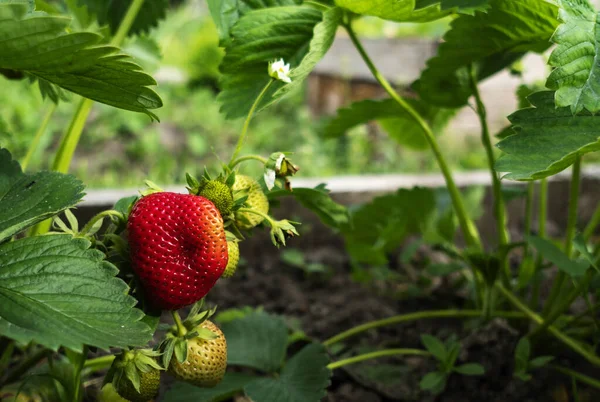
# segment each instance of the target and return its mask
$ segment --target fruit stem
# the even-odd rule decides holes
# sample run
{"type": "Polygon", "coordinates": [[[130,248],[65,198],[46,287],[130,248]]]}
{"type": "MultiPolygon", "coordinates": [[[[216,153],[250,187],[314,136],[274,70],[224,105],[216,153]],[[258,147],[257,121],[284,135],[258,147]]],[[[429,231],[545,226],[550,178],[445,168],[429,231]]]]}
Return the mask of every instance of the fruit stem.
{"type": "Polygon", "coordinates": [[[239,154],[244,144],[248,129],[251,121],[254,115],[256,109],[264,96],[268,90],[275,80],[276,79],[271,78],[256,99],[251,107],[247,116],[235,149],[229,164],[229,167],[233,167],[232,164],[235,160],[239,154]]]}
{"type": "Polygon", "coordinates": [[[250,160],[256,160],[260,162],[264,165],[269,161],[265,158],[259,155],[245,155],[247,156],[243,156],[231,161],[229,165],[230,168],[232,169],[237,165],[243,162],[250,160]]]}
{"type": "Polygon", "coordinates": [[[381,357],[399,355],[409,355],[432,356],[429,352],[419,349],[387,349],[363,354],[344,359],[334,362],[330,363],[327,367],[328,369],[333,370],[340,367],[353,364],[367,360],[381,357]]]}
{"type": "Polygon", "coordinates": [[[179,314],[177,310],[175,310],[171,312],[175,323],[177,327],[177,333],[178,337],[183,337],[187,332],[187,330],[183,324],[179,314]]]}
{"type": "Polygon", "coordinates": [[[115,355],[105,355],[107,356],[96,357],[98,358],[89,359],[84,362],[83,368],[88,370],[91,372],[101,370],[109,367],[115,359],[115,355]]]}
{"type": "Polygon", "coordinates": [[[271,227],[275,227],[276,223],[273,218],[272,219],[269,215],[262,212],[254,209],[252,208],[241,208],[237,211],[242,212],[246,212],[255,214],[260,216],[264,218],[268,223],[271,227]]]}
{"type": "Polygon", "coordinates": [[[38,147],[52,117],[57,107],[56,103],[52,102],[46,113],[43,118],[42,122],[37,131],[33,140],[29,146],[27,153],[22,162],[21,165],[23,171],[26,171],[28,165],[33,155],[38,147]]]}
{"type": "Polygon", "coordinates": [[[90,219],[80,232],[80,235],[84,235],[89,232],[94,225],[100,220],[108,216],[112,216],[116,217],[120,220],[124,221],[125,217],[123,213],[115,210],[106,210],[96,215],[90,219]]]}
{"type": "MultiPolygon", "coordinates": [[[[421,319],[440,318],[458,318],[479,317],[483,314],[481,310],[431,310],[399,315],[375,321],[368,322],[357,326],[342,332],[330,338],[323,342],[323,346],[330,346],[341,341],[368,330],[377,328],[421,319]]],[[[512,318],[524,318],[527,316],[524,313],[511,311],[494,311],[490,314],[495,317],[512,318]]]]}

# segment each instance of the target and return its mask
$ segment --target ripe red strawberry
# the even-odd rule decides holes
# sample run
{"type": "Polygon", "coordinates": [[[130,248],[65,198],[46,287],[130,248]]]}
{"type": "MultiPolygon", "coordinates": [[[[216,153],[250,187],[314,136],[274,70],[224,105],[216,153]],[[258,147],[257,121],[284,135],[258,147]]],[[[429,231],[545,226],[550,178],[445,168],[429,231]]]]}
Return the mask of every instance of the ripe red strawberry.
{"type": "Polygon", "coordinates": [[[133,207],[128,222],[129,242],[133,269],[139,277],[145,290],[148,301],[158,308],[169,310],[175,310],[198,301],[206,295],[226,268],[228,261],[227,242],[222,217],[213,203],[202,196],[164,192],[158,192],[143,197],[133,207]]]}

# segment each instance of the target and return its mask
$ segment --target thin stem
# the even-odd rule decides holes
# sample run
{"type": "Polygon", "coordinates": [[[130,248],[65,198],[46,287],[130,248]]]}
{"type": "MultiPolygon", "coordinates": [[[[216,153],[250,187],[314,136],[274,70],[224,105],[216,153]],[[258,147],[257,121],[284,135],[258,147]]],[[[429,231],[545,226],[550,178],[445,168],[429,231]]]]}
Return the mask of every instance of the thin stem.
{"type": "Polygon", "coordinates": [[[586,384],[594,387],[600,389],[600,381],[591,377],[587,376],[583,374],[562,366],[552,364],[548,366],[557,371],[567,375],[576,380],[586,384]]]}
{"type": "MultiPolygon", "coordinates": [[[[368,322],[349,329],[338,334],[330,338],[323,342],[323,346],[329,346],[366,331],[377,328],[407,322],[423,319],[448,318],[460,318],[479,317],[483,314],[481,310],[434,310],[430,311],[424,311],[394,316],[384,319],[368,322]]],[[[519,312],[499,311],[493,311],[492,315],[496,317],[511,318],[525,318],[525,314],[519,312]]]]}
{"type": "MultiPolygon", "coordinates": [[[[581,157],[578,157],[573,165],[571,181],[568,214],[568,218],[564,251],[569,258],[572,252],[577,220],[577,211],[578,199],[581,175],[581,157]]],[[[563,286],[566,279],[566,275],[563,271],[559,271],[554,279],[552,288],[543,309],[543,316],[548,317],[552,314],[552,310],[557,308],[557,302],[561,300],[563,293],[563,286]]]]}
{"type": "Polygon", "coordinates": [[[47,129],[47,127],[57,107],[56,103],[52,102],[45,115],[36,133],[34,138],[28,147],[28,151],[21,164],[22,170],[25,171],[29,164],[33,155],[37,149],[42,138],[47,129]]]}
{"type": "MultiPolygon", "coordinates": [[[[574,351],[579,354],[591,363],[597,366],[600,366],[600,358],[594,354],[592,352],[575,340],[566,335],[554,326],[549,326],[548,331],[554,336],[574,351]]],[[[544,321],[542,317],[531,310],[515,295],[499,283],[495,285],[508,301],[521,311],[533,322],[540,325],[543,325],[544,321]]]]}
{"type": "Polygon", "coordinates": [[[0,385],[13,383],[20,379],[22,375],[35,366],[45,358],[47,354],[47,350],[42,348],[26,358],[26,359],[21,361],[21,364],[14,369],[6,378],[5,380],[0,383],[0,385]]]}
{"type": "Polygon", "coordinates": [[[350,38],[374,77],[390,96],[393,99],[406,111],[420,127],[424,134],[426,139],[430,146],[445,179],[446,185],[450,194],[454,208],[460,224],[463,235],[468,246],[474,248],[481,249],[481,241],[476,227],[468,215],[465,208],[462,197],[454,181],[453,177],[430,127],[417,111],[400,96],[378,70],[371,60],[357,37],[350,24],[345,24],[344,26],[348,33],[350,38]]]}
{"type": "Polygon", "coordinates": [[[91,372],[101,370],[110,367],[115,358],[115,355],[105,355],[107,356],[96,357],[98,358],[89,359],[84,362],[83,368],[88,370],[91,372]]]}
{"type": "Polygon", "coordinates": [[[100,220],[108,216],[112,216],[116,217],[121,220],[125,220],[124,216],[121,212],[114,210],[106,210],[96,215],[89,220],[80,232],[81,236],[87,234],[96,223],[100,220]]]}
{"type": "Polygon", "coordinates": [[[264,165],[269,161],[265,158],[259,155],[245,155],[247,156],[243,156],[231,161],[229,165],[229,167],[233,169],[235,166],[243,162],[251,160],[255,160],[258,161],[264,165]]]}
{"type": "Polygon", "coordinates": [[[187,332],[187,330],[183,324],[179,314],[178,311],[175,310],[171,312],[175,323],[177,328],[177,335],[180,337],[184,336],[187,332]]]}
{"type": "Polygon", "coordinates": [[[254,102],[249,111],[247,116],[235,149],[229,164],[229,167],[233,167],[232,164],[240,153],[245,141],[249,125],[254,115],[256,109],[272,84],[274,83],[275,79],[271,78],[269,81],[260,93],[254,102]]]}
{"type": "Polygon", "coordinates": [[[238,211],[241,212],[253,213],[262,217],[268,222],[271,227],[275,227],[275,223],[273,219],[267,214],[252,208],[239,208],[238,211]]]}
{"type": "Polygon", "coordinates": [[[597,227],[600,223],[600,203],[599,203],[596,208],[593,214],[585,228],[583,232],[583,236],[586,241],[590,241],[589,240],[597,227]]]}
{"type": "Polygon", "coordinates": [[[401,355],[408,355],[431,356],[429,352],[419,349],[389,349],[367,353],[333,362],[326,366],[328,369],[333,370],[345,366],[361,362],[367,360],[373,359],[381,357],[401,355]]]}
{"type": "MultiPolygon", "coordinates": [[[[542,238],[546,237],[547,206],[548,204],[548,183],[547,179],[543,179],[540,181],[539,192],[539,201],[538,224],[538,236],[542,238]]],[[[538,252],[536,259],[534,269],[534,278],[530,302],[530,307],[535,310],[539,304],[540,285],[542,281],[536,278],[537,277],[542,266],[543,260],[541,254],[538,252]]]]}
{"type": "MultiPolygon", "coordinates": [[[[478,88],[478,84],[476,74],[472,64],[469,69],[470,82],[471,90],[474,96],[476,103],[476,110],[480,121],[481,129],[481,140],[486,152],[489,170],[491,175],[493,196],[494,205],[493,205],[499,244],[502,246],[509,243],[509,236],[506,227],[506,212],[501,190],[501,182],[494,168],[495,160],[493,152],[493,148],[487,120],[487,113],[478,88]]],[[[505,285],[510,284],[511,273],[508,263],[508,253],[501,253],[501,264],[505,285]]]]}
{"type": "Polygon", "coordinates": [[[144,0],[133,0],[124,17],[120,24],[118,29],[116,33],[111,40],[111,44],[115,46],[120,46],[123,41],[127,35],[137,16],[139,11],[144,3],[144,0]]]}

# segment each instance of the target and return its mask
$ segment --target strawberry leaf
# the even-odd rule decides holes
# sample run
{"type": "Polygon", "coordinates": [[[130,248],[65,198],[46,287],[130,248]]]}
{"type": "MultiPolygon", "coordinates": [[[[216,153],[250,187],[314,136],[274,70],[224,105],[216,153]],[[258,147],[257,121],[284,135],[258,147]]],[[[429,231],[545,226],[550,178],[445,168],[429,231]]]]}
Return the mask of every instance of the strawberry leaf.
{"type": "Polygon", "coordinates": [[[420,78],[414,83],[414,87],[424,100],[433,104],[446,107],[459,107],[465,105],[472,92],[469,85],[467,67],[473,63],[478,65],[477,74],[480,81],[507,67],[528,51],[542,52],[551,45],[549,39],[559,23],[556,19],[557,11],[555,6],[546,2],[537,0],[491,0],[487,14],[477,12],[475,16],[461,15],[452,22],[451,29],[444,35],[444,41],[439,47],[437,56],[429,60],[420,78]],[[511,27],[508,31],[507,26],[511,27]]]}
{"type": "Polygon", "coordinates": [[[254,312],[239,319],[223,323],[221,327],[227,341],[228,349],[227,363],[231,365],[237,365],[255,368],[267,372],[273,372],[280,368],[284,360],[287,344],[287,327],[281,318],[262,312],[254,312]]]}
{"type": "Polygon", "coordinates": [[[0,7],[0,43],[0,69],[20,71],[35,79],[46,81],[90,99],[119,108],[144,113],[155,119],[157,117],[148,110],[162,107],[161,98],[149,86],[156,85],[155,79],[141,71],[140,67],[133,62],[131,58],[121,53],[119,48],[101,44],[102,36],[89,32],[66,33],[71,20],[65,17],[48,15],[41,13],[27,13],[26,7],[20,4],[2,3],[0,7]]]}
{"type": "Polygon", "coordinates": [[[327,367],[329,360],[326,350],[322,345],[314,343],[306,346],[288,361],[277,378],[262,378],[251,381],[244,388],[245,393],[251,400],[265,402],[319,402],[326,396],[326,389],[329,385],[331,372],[327,367]]]}
{"type": "Polygon", "coordinates": [[[83,198],[83,184],[73,176],[54,172],[41,172],[33,174],[27,174],[23,173],[19,164],[11,157],[10,152],[5,149],[0,148],[0,243],[19,232],[76,204],[83,198]]]}
{"type": "Polygon", "coordinates": [[[104,253],[90,248],[90,241],[65,235],[48,235],[37,237],[29,237],[0,246],[0,334],[25,344],[32,341],[55,351],[61,346],[80,352],[85,344],[100,348],[138,346],[144,345],[153,337],[150,328],[141,321],[143,313],[133,307],[135,300],[127,294],[127,285],[115,276],[118,271],[113,265],[104,260],[104,253]]]}
{"type": "Polygon", "coordinates": [[[547,79],[546,86],[550,89],[556,90],[555,95],[556,107],[570,107],[573,113],[577,113],[585,108],[592,113],[600,112],[600,80],[600,66],[597,61],[600,51],[600,31],[597,20],[598,14],[592,5],[586,0],[559,0],[559,18],[563,23],[557,29],[552,38],[553,42],[557,44],[549,59],[549,64],[555,68],[547,79]]]}
{"type": "Polygon", "coordinates": [[[257,377],[243,373],[230,372],[225,374],[224,378],[219,384],[212,388],[203,388],[184,382],[176,382],[165,394],[162,402],[202,402],[225,401],[241,391],[247,383],[257,377]]]}
{"type": "Polygon", "coordinates": [[[550,91],[542,91],[531,95],[529,99],[534,107],[523,109],[512,114],[509,119],[516,134],[507,137],[496,145],[505,153],[496,162],[495,169],[499,172],[507,172],[505,178],[516,180],[536,180],[553,175],[569,167],[578,157],[590,152],[600,150],[600,117],[592,115],[585,111],[574,117],[568,107],[556,108],[554,102],[554,93],[550,91]]]}
{"type": "Polygon", "coordinates": [[[569,258],[564,252],[551,242],[545,239],[535,236],[526,236],[527,242],[537,250],[542,256],[546,260],[556,265],[558,269],[566,273],[572,277],[580,277],[585,274],[585,273],[590,266],[589,262],[580,260],[576,261],[569,258]]]}

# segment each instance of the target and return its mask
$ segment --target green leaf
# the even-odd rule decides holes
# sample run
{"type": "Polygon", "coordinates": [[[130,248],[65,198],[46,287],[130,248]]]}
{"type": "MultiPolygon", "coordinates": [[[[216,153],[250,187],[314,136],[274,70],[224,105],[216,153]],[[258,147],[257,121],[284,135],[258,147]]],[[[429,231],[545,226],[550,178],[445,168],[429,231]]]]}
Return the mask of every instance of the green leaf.
{"type": "Polygon", "coordinates": [[[143,313],[133,307],[137,301],[127,294],[129,288],[122,280],[115,277],[117,270],[113,265],[103,260],[104,254],[97,250],[89,249],[90,242],[80,238],[74,239],[67,235],[48,235],[39,237],[31,237],[8,243],[0,247],[0,334],[23,343],[33,341],[53,350],[61,346],[80,352],[85,344],[105,349],[112,347],[144,346],[152,338],[150,328],[141,321],[143,313]]]}
{"type": "Polygon", "coordinates": [[[54,172],[41,172],[33,174],[27,174],[23,173],[19,164],[13,160],[8,150],[0,148],[0,243],[26,228],[55,215],[64,210],[77,204],[83,197],[83,184],[73,176],[54,172]]]}
{"type": "Polygon", "coordinates": [[[588,249],[584,238],[582,234],[578,233],[575,237],[573,241],[573,245],[574,249],[578,251],[582,256],[594,269],[600,273],[600,268],[596,265],[596,260],[592,254],[588,249]]]}
{"type": "MultiPolygon", "coordinates": [[[[366,100],[353,103],[349,107],[339,109],[336,116],[325,121],[322,130],[326,137],[338,137],[344,135],[346,131],[358,125],[365,124],[373,120],[377,120],[391,137],[400,144],[416,150],[423,150],[429,147],[421,128],[409,113],[392,99],[384,100],[366,100]]],[[[427,121],[435,133],[440,132],[456,111],[452,109],[444,109],[432,106],[421,100],[413,99],[407,99],[408,103],[427,121]]]]}
{"type": "Polygon", "coordinates": [[[295,198],[306,208],[314,212],[324,224],[334,228],[338,228],[349,223],[349,218],[348,211],[346,207],[332,200],[329,192],[323,184],[313,188],[294,188],[292,192],[285,190],[277,190],[269,193],[269,198],[276,198],[286,196],[291,196],[295,198]]]}
{"type": "Polygon", "coordinates": [[[577,113],[585,108],[592,113],[600,112],[600,66],[597,61],[600,45],[600,30],[598,24],[598,14],[592,5],[586,0],[559,0],[559,19],[562,23],[552,37],[552,41],[557,44],[549,59],[548,63],[555,68],[549,76],[545,85],[550,89],[555,90],[555,101],[557,107],[569,107],[573,114],[577,113]]]}
{"type": "Polygon", "coordinates": [[[302,1],[296,0],[267,0],[266,5],[264,1],[248,0],[207,0],[208,6],[213,20],[218,30],[219,38],[221,42],[226,41],[229,37],[230,31],[241,16],[254,9],[282,6],[293,6],[298,4],[302,1]]]}
{"type": "Polygon", "coordinates": [[[553,92],[543,91],[531,95],[529,99],[535,107],[520,110],[512,114],[509,118],[516,133],[500,141],[497,145],[504,153],[496,162],[495,169],[500,172],[509,172],[503,177],[516,180],[536,180],[553,175],[567,168],[580,156],[590,152],[600,150],[600,117],[593,116],[587,112],[573,117],[569,108],[555,108],[553,92]]]}
{"type": "Polygon", "coordinates": [[[554,264],[562,271],[573,277],[577,277],[581,276],[586,272],[590,265],[588,262],[582,261],[573,261],[556,246],[548,240],[534,236],[526,236],[527,242],[531,245],[547,260],[554,264]]]}
{"type": "MultiPolygon", "coordinates": [[[[112,34],[116,33],[127,11],[134,0],[78,0],[79,4],[87,6],[90,13],[96,15],[100,25],[108,24],[112,34]]],[[[169,0],[153,0],[144,2],[128,32],[128,35],[134,35],[147,32],[152,28],[158,25],[158,22],[165,17],[169,4],[169,0]]]]}
{"type": "Polygon", "coordinates": [[[441,10],[453,10],[459,13],[464,14],[474,15],[476,11],[486,12],[490,6],[490,0],[441,0],[441,10]]]}
{"type": "Polygon", "coordinates": [[[442,10],[438,2],[427,0],[334,0],[338,6],[343,7],[357,14],[378,17],[387,20],[401,22],[427,22],[441,18],[451,14],[453,10],[450,9],[442,10]]]}
{"type": "Polygon", "coordinates": [[[425,347],[434,357],[440,361],[445,361],[448,356],[448,352],[444,343],[435,337],[427,334],[421,336],[421,342],[425,347]]]}
{"type": "Polygon", "coordinates": [[[477,63],[477,79],[483,80],[510,65],[528,51],[542,52],[550,46],[549,39],[558,24],[556,19],[557,11],[555,6],[544,1],[534,0],[491,0],[487,14],[478,12],[475,16],[461,15],[451,23],[451,29],[445,34],[444,39],[438,49],[438,55],[428,61],[427,67],[413,86],[425,101],[444,107],[459,107],[465,105],[471,93],[467,69],[470,64],[477,63]]]}
{"type": "MultiPolygon", "coordinates": [[[[283,58],[286,63],[290,63],[292,69],[298,68],[309,51],[309,47],[313,39],[313,30],[321,22],[323,14],[314,8],[297,6],[283,6],[249,11],[231,28],[231,39],[227,44],[224,57],[220,68],[223,75],[220,83],[222,90],[218,97],[222,111],[229,119],[245,116],[258,96],[271,79],[268,73],[268,65],[272,60],[283,58]]],[[[274,102],[283,92],[277,91],[286,85],[281,81],[274,81],[257,107],[257,112],[274,102]]],[[[321,26],[320,33],[329,32],[326,27],[321,26]]],[[[327,38],[315,37],[315,41],[322,41],[327,38]]],[[[308,63],[317,56],[313,53],[308,63]]]]}
{"type": "Polygon", "coordinates": [[[280,368],[285,356],[287,344],[287,327],[281,318],[262,312],[254,312],[239,319],[223,323],[221,328],[227,341],[228,349],[228,365],[238,365],[255,368],[267,372],[273,372],[280,368]]]}
{"type": "Polygon", "coordinates": [[[419,385],[422,390],[432,390],[440,388],[444,384],[446,380],[446,376],[444,373],[437,371],[431,372],[425,375],[420,382],[419,385]]]}
{"type": "Polygon", "coordinates": [[[166,393],[162,402],[219,402],[227,400],[231,398],[236,394],[242,391],[243,387],[256,377],[248,374],[240,373],[230,372],[225,374],[223,380],[216,386],[212,388],[203,388],[184,382],[176,382],[166,393]]]}
{"type": "Polygon", "coordinates": [[[485,370],[483,366],[481,364],[475,363],[469,363],[454,367],[454,371],[460,374],[464,375],[473,376],[477,376],[485,374],[485,370]]]}
{"type": "Polygon", "coordinates": [[[379,197],[353,211],[351,215],[351,224],[343,228],[342,233],[346,242],[346,247],[352,258],[358,262],[362,262],[374,264],[387,264],[387,253],[397,248],[408,235],[422,233],[426,228],[435,211],[436,203],[434,192],[429,189],[415,188],[410,190],[402,189],[395,193],[379,197]]]}
{"type": "Polygon", "coordinates": [[[244,387],[247,396],[254,401],[267,402],[320,402],[326,395],[326,389],[329,385],[330,370],[326,367],[329,361],[326,350],[322,345],[314,343],[306,346],[286,363],[278,378],[264,378],[253,380],[244,387]]]}
{"type": "Polygon", "coordinates": [[[526,372],[530,355],[530,342],[527,337],[523,337],[518,341],[515,351],[515,372],[526,372]]]}
{"type": "Polygon", "coordinates": [[[157,85],[152,77],[142,72],[140,67],[115,47],[101,44],[102,36],[89,32],[66,33],[70,22],[68,18],[37,13],[25,15],[16,11],[14,5],[0,4],[0,35],[3,39],[0,43],[0,68],[21,71],[39,80],[46,81],[90,99],[122,109],[145,113],[152,117],[156,117],[148,110],[162,107],[162,102],[159,96],[147,86],[157,85]]]}
{"type": "Polygon", "coordinates": [[[552,356],[540,356],[533,359],[529,362],[530,367],[533,368],[539,368],[544,366],[554,359],[554,357],[552,356]]]}

